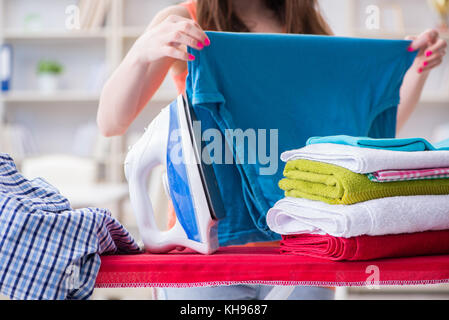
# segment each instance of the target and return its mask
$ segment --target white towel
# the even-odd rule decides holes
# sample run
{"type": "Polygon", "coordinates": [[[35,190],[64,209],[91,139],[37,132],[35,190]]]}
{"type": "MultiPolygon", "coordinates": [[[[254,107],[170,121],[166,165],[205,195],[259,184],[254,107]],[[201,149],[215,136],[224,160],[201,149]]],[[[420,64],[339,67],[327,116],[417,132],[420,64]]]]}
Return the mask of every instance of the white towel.
{"type": "Polygon", "coordinates": [[[343,145],[327,143],[317,144],[308,145],[302,148],[283,152],[280,159],[285,162],[292,160],[303,159],[323,162],[332,164],[343,167],[357,173],[370,173],[382,170],[401,169],[419,169],[445,167],[449,166],[449,151],[424,151],[412,152],[365,148],[343,145]]]}
{"type": "Polygon", "coordinates": [[[299,234],[303,233],[320,234],[328,234],[332,236],[347,238],[362,235],[381,235],[419,232],[433,230],[442,230],[449,229],[449,195],[426,195],[422,196],[390,197],[372,200],[350,205],[331,205],[326,203],[300,198],[292,198],[288,197],[280,200],[267,212],[267,222],[270,229],[279,234],[299,234]]]}

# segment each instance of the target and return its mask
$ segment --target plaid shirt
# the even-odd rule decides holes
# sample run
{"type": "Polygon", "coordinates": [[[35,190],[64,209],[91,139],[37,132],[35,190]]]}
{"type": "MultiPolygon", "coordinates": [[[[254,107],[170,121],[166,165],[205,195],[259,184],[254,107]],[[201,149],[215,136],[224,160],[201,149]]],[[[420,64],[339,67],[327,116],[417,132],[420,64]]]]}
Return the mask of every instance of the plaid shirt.
{"type": "Polygon", "coordinates": [[[100,254],[109,253],[140,253],[138,245],[119,222],[114,219],[107,210],[94,208],[72,210],[68,201],[53,187],[41,179],[28,180],[19,173],[12,159],[7,154],[0,154],[0,293],[14,299],[87,299],[91,296],[100,264],[100,254]]]}

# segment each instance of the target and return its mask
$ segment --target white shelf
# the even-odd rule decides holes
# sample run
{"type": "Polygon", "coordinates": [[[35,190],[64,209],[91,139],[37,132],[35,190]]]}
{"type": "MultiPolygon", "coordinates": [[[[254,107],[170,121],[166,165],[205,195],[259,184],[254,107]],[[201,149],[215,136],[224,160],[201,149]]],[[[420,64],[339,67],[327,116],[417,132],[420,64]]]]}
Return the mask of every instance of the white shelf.
{"type": "MultiPolygon", "coordinates": [[[[100,97],[100,93],[92,93],[80,91],[60,91],[53,93],[47,94],[36,91],[12,91],[0,95],[0,101],[11,103],[20,103],[24,102],[28,103],[57,102],[98,102],[100,97]]],[[[151,102],[166,102],[168,103],[174,100],[177,96],[177,93],[165,90],[160,90],[155,94],[151,100],[151,102]]]]}
{"type": "Polygon", "coordinates": [[[0,95],[0,101],[8,102],[13,103],[19,103],[24,102],[28,103],[55,102],[99,102],[99,94],[83,92],[81,91],[60,91],[53,93],[47,94],[36,91],[12,91],[7,93],[0,95]]]}
{"type": "MultiPolygon", "coordinates": [[[[353,33],[355,37],[366,38],[381,38],[388,39],[403,39],[407,36],[412,35],[416,35],[420,34],[424,30],[410,30],[403,32],[393,32],[377,31],[357,30],[353,33]]],[[[449,40],[449,32],[443,32],[445,33],[440,33],[440,37],[446,40],[449,40]]]]}
{"type": "Polygon", "coordinates": [[[100,40],[98,39],[104,40],[108,35],[108,31],[104,29],[92,30],[69,31],[61,30],[50,30],[32,31],[8,29],[2,33],[3,38],[8,41],[21,40],[63,40],[67,39],[74,40],[80,40],[87,39],[100,40]]]}

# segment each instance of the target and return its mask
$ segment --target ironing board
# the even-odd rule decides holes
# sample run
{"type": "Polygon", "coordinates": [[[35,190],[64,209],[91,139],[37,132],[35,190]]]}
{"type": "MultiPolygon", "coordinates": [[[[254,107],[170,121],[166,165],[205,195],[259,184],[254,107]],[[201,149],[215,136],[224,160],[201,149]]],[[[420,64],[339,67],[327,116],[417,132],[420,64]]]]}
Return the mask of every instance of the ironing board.
{"type": "Polygon", "coordinates": [[[278,248],[252,247],[225,247],[219,249],[214,255],[203,255],[192,252],[175,252],[167,254],[150,254],[101,256],[102,264],[96,282],[96,287],[193,287],[217,285],[228,285],[246,283],[285,286],[303,285],[312,286],[334,286],[405,285],[430,284],[445,283],[449,282],[449,255],[413,257],[350,262],[334,262],[320,259],[280,254],[278,248]],[[378,278],[372,276],[377,271],[378,278]]]}

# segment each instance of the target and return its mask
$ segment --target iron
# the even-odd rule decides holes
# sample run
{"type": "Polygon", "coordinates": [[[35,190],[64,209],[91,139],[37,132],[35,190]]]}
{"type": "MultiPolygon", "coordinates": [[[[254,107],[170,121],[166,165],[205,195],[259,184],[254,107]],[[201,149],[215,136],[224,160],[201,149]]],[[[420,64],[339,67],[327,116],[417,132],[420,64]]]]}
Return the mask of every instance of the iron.
{"type": "Polygon", "coordinates": [[[194,133],[193,126],[196,116],[188,101],[184,96],[180,95],[176,100],[162,110],[158,116],[152,121],[141,138],[131,147],[125,160],[124,168],[129,187],[131,205],[137,220],[139,231],[146,250],[155,253],[165,253],[177,248],[189,248],[203,254],[210,254],[216,251],[219,246],[217,230],[219,218],[224,217],[224,208],[212,166],[202,161],[201,152],[203,146],[194,133]],[[152,170],[159,165],[163,165],[166,169],[165,183],[168,194],[172,201],[176,214],[176,222],[173,228],[163,232],[157,226],[151,201],[148,195],[148,178],[152,170]]]}

